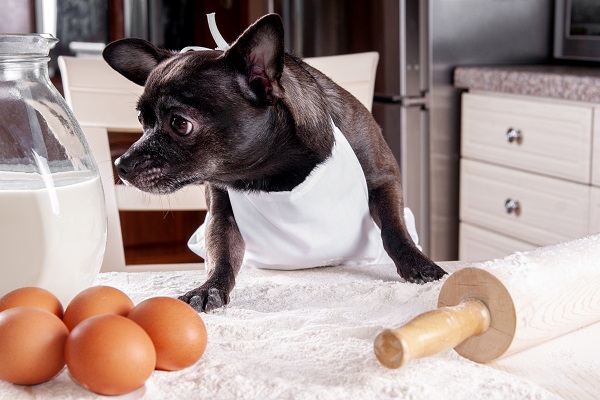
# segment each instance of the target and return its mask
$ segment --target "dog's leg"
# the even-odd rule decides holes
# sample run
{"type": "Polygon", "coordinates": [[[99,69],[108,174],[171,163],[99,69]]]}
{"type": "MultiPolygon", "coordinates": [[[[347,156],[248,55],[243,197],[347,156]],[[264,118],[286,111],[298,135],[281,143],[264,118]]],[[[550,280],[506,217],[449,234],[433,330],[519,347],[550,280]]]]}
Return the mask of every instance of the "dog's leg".
{"type": "Polygon", "coordinates": [[[429,282],[439,279],[447,273],[427,257],[416,247],[407,230],[404,219],[404,207],[402,203],[401,191],[397,184],[390,182],[370,191],[369,204],[371,215],[381,230],[382,239],[384,248],[395,264],[400,276],[410,282],[417,283],[429,282]]]}
{"type": "Polygon", "coordinates": [[[205,263],[208,274],[206,282],[199,287],[188,292],[180,298],[198,311],[205,312],[222,307],[229,303],[229,295],[235,284],[235,278],[240,269],[243,260],[244,250],[244,242],[235,221],[228,194],[225,190],[213,187],[207,184],[207,201],[211,213],[211,217],[206,228],[206,247],[207,251],[205,263]]]}

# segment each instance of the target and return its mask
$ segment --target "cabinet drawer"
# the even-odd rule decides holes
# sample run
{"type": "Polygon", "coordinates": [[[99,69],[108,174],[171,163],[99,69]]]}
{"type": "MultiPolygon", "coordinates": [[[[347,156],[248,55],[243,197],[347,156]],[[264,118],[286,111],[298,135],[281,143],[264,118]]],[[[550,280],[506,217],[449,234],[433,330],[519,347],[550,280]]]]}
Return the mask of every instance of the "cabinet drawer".
{"type": "Polygon", "coordinates": [[[600,187],[591,187],[590,214],[590,221],[589,234],[600,232],[600,187]]]}
{"type": "Polygon", "coordinates": [[[462,99],[462,156],[469,158],[492,162],[510,167],[586,183],[590,183],[592,119],[592,107],[529,100],[525,98],[464,93],[462,99]],[[513,138],[509,139],[508,131],[512,129],[513,138]]]}
{"type": "Polygon", "coordinates": [[[591,179],[593,184],[600,187],[600,108],[594,108],[594,115],[593,140],[592,167],[592,175],[591,179]]]}
{"type": "Polygon", "coordinates": [[[589,225],[588,216],[590,200],[590,186],[565,181],[470,160],[463,159],[461,163],[460,214],[461,220],[537,245],[545,245],[587,235],[589,225]]]}
{"type": "Polygon", "coordinates": [[[459,229],[459,261],[480,261],[489,260],[506,256],[515,252],[528,250],[537,247],[533,244],[521,241],[465,223],[461,223],[459,229]]]}

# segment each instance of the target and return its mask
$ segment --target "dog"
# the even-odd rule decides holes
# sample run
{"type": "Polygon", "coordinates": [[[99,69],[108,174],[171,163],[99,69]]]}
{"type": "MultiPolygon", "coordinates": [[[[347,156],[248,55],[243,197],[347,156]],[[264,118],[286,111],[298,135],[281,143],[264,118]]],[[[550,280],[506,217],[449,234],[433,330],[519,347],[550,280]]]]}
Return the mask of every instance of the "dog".
{"type": "Polygon", "coordinates": [[[161,49],[142,39],[123,39],[109,44],[102,53],[106,62],[124,77],[145,88],[136,106],[144,135],[114,162],[120,178],[143,191],[159,194],[171,193],[187,185],[205,183],[209,218],[202,228],[207,275],[205,283],[179,297],[199,311],[210,311],[227,305],[237,275],[243,263],[255,261],[259,267],[274,268],[288,255],[300,259],[296,268],[314,267],[371,261],[366,243],[376,242],[402,278],[415,284],[439,280],[446,272],[421,252],[409,234],[405,221],[399,167],[371,113],[354,97],[323,74],[284,50],[282,19],[277,14],[270,14],[261,18],[243,32],[227,50],[190,51],[182,53],[161,49]],[[304,196],[311,179],[326,179],[324,193],[304,196]],[[278,201],[291,196],[309,202],[289,211],[278,201]],[[325,224],[333,217],[332,235],[341,234],[342,240],[324,233],[319,225],[311,228],[310,223],[325,224]],[[362,233],[369,230],[367,240],[343,237],[347,232],[362,233]],[[317,243],[296,243],[299,230],[317,243]],[[323,251],[325,255],[310,265],[312,251],[323,251]],[[267,208],[258,210],[253,202],[255,198],[266,201],[267,208]],[[314,208],[319,209],[317,216],[296,216],[314,208]],[[346,157],[348,164],[336,167],[337,158],[346,157]],[[348,177],[360,183],[337,184],[348,177]],[[266,222],[254,222],[254,216],[266,218],[266,222]],[[337,221],[348,226],[339,227],[337,221]]]}

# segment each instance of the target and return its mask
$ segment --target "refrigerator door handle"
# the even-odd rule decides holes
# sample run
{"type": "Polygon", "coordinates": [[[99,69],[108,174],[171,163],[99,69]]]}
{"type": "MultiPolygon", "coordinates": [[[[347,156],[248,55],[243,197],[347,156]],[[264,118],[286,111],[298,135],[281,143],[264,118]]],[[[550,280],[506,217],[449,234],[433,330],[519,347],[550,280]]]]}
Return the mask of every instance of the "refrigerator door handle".
{"type": "Polygon", "coordinates": [[[423,92],[421,95],[411,96],[392,95],[377,93],[374,94],[374,102],[386,104],[398,104],[402,107],[419,107],[423,110],[429,110],[429,101],[427,92],[423,92]]]}

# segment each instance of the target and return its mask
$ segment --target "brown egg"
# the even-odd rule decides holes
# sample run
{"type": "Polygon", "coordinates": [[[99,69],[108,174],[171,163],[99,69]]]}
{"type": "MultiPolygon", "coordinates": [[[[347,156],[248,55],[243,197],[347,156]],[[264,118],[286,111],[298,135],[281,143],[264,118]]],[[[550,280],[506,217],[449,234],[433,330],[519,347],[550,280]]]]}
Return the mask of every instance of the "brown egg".
{"type": "Polygon", "coordinates": [[[67,307],[64,314],[63,320],[68,329],[72,330],[77,324],[86,319],[94,316],[106,314],[113,314],[126,316],[134,305],[130,298],[124,293],[118,289],[108,286],[95,286],[84,290],[75,296],[71,301],[67,307]]]}
{"type": "Polygon", "coordinates": [[[49,311],[34,307],[16,307],[0,312],[0,379],[19,385],[33,385],[48,381],[58,374],[63,368],[65,364],[64,352],[65,344],[68,334],[67,328],[57,316],[49,311]]]}
{"type": "Polygon", "coordinates": [[[10,308],[22,306],[29,306],[44,309],[56,315],[61,319],[63,316],[63,306],[57,297],[49,291],[45,289],[37,287],[21,287],[23,288],[16,289],[8,293],[1,298],[0,299],[0,312],[10,308]]]}
{"type": "Polygon", "coordinates": [[[207,333],[205,325],[199,314],[189,305],[177,299],[166,297],[154,297],[141,302],[130,311],[129,317],[143,328],[153,341],[157,354],[156,369],[173,371],[190,366],[200,359],[207,347],[207,333]]]}
{"type": "Polygon", "coordinates": [[[65,355],[67,366],[73,379],[88,390],[104,395],[115,395],[127,393],[142,386],[154,370],[156,355],[152,342],[144,330],[134,322],[122,316],[111,314],[105,314],[86,319],[76,326],[70,333],[65,346],[65,355]]]}

